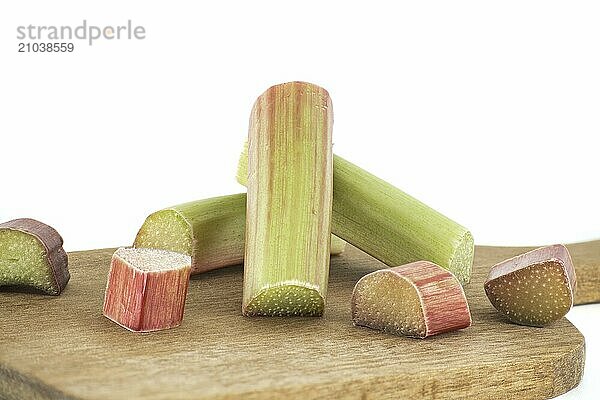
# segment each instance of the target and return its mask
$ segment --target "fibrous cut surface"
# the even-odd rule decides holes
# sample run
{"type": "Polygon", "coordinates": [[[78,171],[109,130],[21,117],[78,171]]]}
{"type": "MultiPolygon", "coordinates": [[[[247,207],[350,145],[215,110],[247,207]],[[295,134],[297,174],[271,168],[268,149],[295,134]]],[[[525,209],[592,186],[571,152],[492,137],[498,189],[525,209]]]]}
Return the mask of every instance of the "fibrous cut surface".
{"type": "Polygon", "coordinates": [[[147,218],[137,234],[134,245],[137,248],[149,248],[162,249],[185,254],[192,256],[193,247],[191,229],[189,225],[186,221],[177,211],[168,209],[155,212],[147,218]]]}
{"type": "Polygon", "coordinates": [[[550,260],[545,262],[537,263],[517,270],[491,280],[486,283],[485,288],[487,295],[494,307],[510,320],[519,324],[535,326],[545,326],[563,317],[572,306],[573,296],[567,275],[561,262],[550,260]]]}
{"type": "Polygon", "coordinates": [[[120,248],[114,255],[120,258],[133,268],[145,272],[151,272],[175,270],[181,269],[190,266],[190,257],[184,254],[171,251],[162,251],[157,249],[141,248],[120,248]]]}
{"type": "Polygon", "coordinates": [[[420,298],[416,289],[409,281],[390,271],[379,271],[361,279],[357,285],[354,294],[352,315],[355,324],[405,336],[422,337],[426,336],[426,327],[420,298]]]}
{"type": "Polygon", "coordinates": [[[324,301],[321,295],[316,289],[290,284],[282,284],[261,291],[248,304],[245,311],[247,316],[295,316],[299,315],[306,316],[317,316],[323,314],[324,305],[324,301]]]}
{"type": "Polygon", "coordinates": [[[45,247],[35,236],[21,231],[0,229],[0,286],[27,286],[52,294],[58,294],[58,291],[47,256],[45,247]]]}

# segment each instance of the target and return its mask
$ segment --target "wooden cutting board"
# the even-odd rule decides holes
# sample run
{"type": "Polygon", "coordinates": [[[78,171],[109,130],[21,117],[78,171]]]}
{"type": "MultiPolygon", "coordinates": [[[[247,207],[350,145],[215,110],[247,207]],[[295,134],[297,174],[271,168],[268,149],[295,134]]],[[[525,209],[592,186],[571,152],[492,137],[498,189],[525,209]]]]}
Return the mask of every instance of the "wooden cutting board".
{"type": "MultiPolygon", "coordinates": [[[[71,281],[63,295],[55,297],[0,291],[0,399],[135,399],[226,399],[286,398],[291,399],[374,399],[385,398],[434,399],[499,398],[542,399],[556,396],[569,390],[579,383],[584,367],[584,337],[565,318],[548,328],[530,328],[507,323],[492,307],[485,296],[482,285],[491,263],[522,252],[523,248],[477,247],[473,280],[466,290],[475,324],[468,329],[422,340],[398,337],[351,325],[349,301],[354,284],[363,275],[381,267],[380,263],[351,246],[342,256],[333,257],[326,315],[322,318],[245,318],[241,316],[242,267],[231,267],[197,276],[191,281],[183,325],[176,329],[148,334],[131,333],[104,318],[101,308],[112,249],[70,253],[71,281]]],[[[600,297],[600,241],[571,246],[579,277],[578,302],[597,301],[600,297]]]]}

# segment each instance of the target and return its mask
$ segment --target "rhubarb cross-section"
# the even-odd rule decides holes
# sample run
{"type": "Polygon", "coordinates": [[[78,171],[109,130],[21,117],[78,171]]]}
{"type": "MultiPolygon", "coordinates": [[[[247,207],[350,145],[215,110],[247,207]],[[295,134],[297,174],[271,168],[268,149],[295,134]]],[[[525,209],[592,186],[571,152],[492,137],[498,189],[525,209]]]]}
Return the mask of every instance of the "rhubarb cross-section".
{"type": "Polygon", "coordinates": [[[465,328],[471,325],[471,317],[467,301],[462,286],[453,274],[432,262],[418,261],[409,264],[373,272],[360,279],[356,285],[352,297],[352,317],[355,325],[364,326],[390,333],[412,337],[423,338],[441,333],[465,328]]]}
{"type": "Polygon", "coordinates": [[[526,253],[501,262],[493,266],[485,283],[485,292],[492,305],[509,320],[517,324],[541,327],[563,318],[573,305],[573,297],[576,284],[576,275],[570,255],[566,247],[562,245],[553,245],[536,249],[526,253]]]}

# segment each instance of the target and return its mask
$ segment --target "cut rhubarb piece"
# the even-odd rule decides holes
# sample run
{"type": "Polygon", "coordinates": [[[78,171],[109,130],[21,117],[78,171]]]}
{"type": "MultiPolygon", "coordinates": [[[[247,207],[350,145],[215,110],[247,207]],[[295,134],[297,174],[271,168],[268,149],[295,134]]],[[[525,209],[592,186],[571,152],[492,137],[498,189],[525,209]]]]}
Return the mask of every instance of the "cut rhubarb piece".
{"type": "Polygon", "coordinates": [[[485,283],[485,291],[489,300],[496,309],[512,322],[523,325],[543,327],[564,317],[573,305],[573,296],[576,285],[576,275],[570,255],[566,247],[562,245],[553,245],[536,249],[521,255],[511,258],[493,266],[485,283]]]}
{"type": "Polygon", "coordinates": [[[134,248],[120,248],[113,254],[104,301],[103,313],[106,317],[125,328],[135,332],[147,332],[171,328],[181,325],[183,317],[185,301],[191,268],[191,257],[180,253],[156,249],[134,248]]]}
{"type": "Polygon", "coordinates": [[[467,301],[462,286],[452,273],[431,262],[425,261],[418,261],[405,265],[376,271],[361,278],[355,286],[352,297],[352,316],[354,324],[404,336],[423,338],[441,333],[465,328],[471,326],[471,317],[467,301]]]}
{"type": "Polygon", "coordinates": [[[10,221],[0,224],[0,286],[28,287],[52,295],[59,295],[65,288],[70,278],[68,267],[68,257],[62,246],[63,240],[59,233],[51,227],[39,221],[32,219],[24,218],[10,221]]]}

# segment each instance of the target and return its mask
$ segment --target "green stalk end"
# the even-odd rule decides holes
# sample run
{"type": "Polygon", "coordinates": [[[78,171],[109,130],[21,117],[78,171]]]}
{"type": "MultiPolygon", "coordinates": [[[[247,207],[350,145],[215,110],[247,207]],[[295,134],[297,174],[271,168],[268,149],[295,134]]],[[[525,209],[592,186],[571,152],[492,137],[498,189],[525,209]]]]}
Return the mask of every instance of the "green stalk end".
{"type": "Polygon", "coordinates": [[[473,265],[474,255],[474,239],[472,235],[469,231],[465,231],[459,241],[459,243],[456,247],[454,253],[451,257],[447,269],[453,273],[462,284],[466,284],[470,282],[472,265],[473,265]]]}
{"type": "Polygon", "coordinates": [[[0,230],[0,286],[27,286],[39,290],[48,294],[55,295],[59,294],[59,290],[55,285],[51,269],[46,257],[46,250],[40,241],[34,236],[20,231],[12,230],[0,230]]]}
{"type": "Polygon", "coordinates": [[[249,316],[319,316],[323,314],[325,303],[323,298],[318,289],[294,284],[281,283],[281,284],[266,288],[258,292],[253,299],[249,301],[244,310],[244,315],[249,316]]]}
{"type": "Polygon", "coordinates": [[[243,146],[243,148],[238,161],[238,165],[237,169],[236,178],[237,182],[244,186],[247,186],[248,174],[248,142],[246,141],[243,146]]]}
{"type": "Polygon", "coordinates": [[[347,243],[343,240],[336,236],[332,234],[331,237],[330,254],[333,255],[338,255],[342,254],[345,250],[346,246],[347,243]]]}
{"type": "Polygon", "coordinates": [[[148,248],[161,249],[180,253],[192,256],[193,248],[192,244],[193,240],[193,235],[192,228],[186,219],[175,209],[164,209],[151,214],[146,219],[139,231],[134,242],[134,247],[139,248],[148,248]]]}

